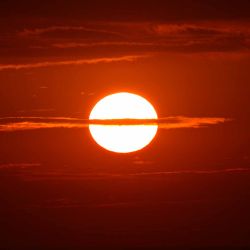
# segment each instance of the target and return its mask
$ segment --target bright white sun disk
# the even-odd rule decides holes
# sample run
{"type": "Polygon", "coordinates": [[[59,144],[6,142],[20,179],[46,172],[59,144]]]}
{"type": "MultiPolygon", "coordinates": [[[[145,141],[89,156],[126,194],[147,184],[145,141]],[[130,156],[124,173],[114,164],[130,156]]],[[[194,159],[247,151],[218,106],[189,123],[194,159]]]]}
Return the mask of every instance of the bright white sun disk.
{"type": "MultiPolygon", "coordinates": [[[[89,125],[90,132],[95,141],[101,146],[110,151],[121,153],[126,153],[140,150],[150,143],[156,134],[158,126],[156,125],[89,125]]],[[[138,95],[125,92],[121,92],[107,96],[102,99],[96,104],[91,112],[89,119],[137,119],[157,119],[157,113],[151,104],[144,98],[138,95]]]]}

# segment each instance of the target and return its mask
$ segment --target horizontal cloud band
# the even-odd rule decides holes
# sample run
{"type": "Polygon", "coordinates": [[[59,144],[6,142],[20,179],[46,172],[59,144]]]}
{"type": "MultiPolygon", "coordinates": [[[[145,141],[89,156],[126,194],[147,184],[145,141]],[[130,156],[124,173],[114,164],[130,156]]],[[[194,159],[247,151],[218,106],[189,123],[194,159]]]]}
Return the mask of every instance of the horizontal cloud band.
{"type": "Polygon", "coordinates": [[[150,126],[157,125],[161,128],[169,129],[184,128],[198,128],[207,126],[226,122],[231,120],[231,119],[220,117],[190,117],[177,116],[173,117],[169,117],[157,119],[114,119],[96,120],[83,119],[67,117],[11,117],[1,118],[0,125],[0,131],[9,131],[32,130],[38,129],[61,128],[84,128],[90,125],[111,126],[150,126]]]}
{"type": "Polygon", "coordinates": [[[82,65],[94,64],[103,63],[124,62],[132,62],[138,59],[147,57],[150,55],[124,55],[126,56],[114,57],[104,57],[100,58],[84,59],[69,60],[57,61],[47,61],[31,63],[23,64],[0,64],[0,71],[3,70],[12,70],[29,69],[40,68],[58,66],[82,65]]]}

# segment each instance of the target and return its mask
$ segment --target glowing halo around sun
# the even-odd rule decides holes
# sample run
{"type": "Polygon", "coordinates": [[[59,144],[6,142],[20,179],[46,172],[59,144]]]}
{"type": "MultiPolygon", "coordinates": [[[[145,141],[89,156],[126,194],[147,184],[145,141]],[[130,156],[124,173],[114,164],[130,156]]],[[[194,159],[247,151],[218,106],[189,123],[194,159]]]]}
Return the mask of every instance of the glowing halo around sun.
{"type": "MultiPolygon", "coordinates": [[[[90,132],[93,138],[99,145],[108,150],[119,153],[127,153],[136,151],[142,149],[150,143],[157,133],[158,125],[153,124],[151,125],[104,125],[90,124],[89,127],[90,132]]],[[[119,119],[157,119],[158,117],[154,107],[144,98],[135,94],[124,92],[120,92],[105,97],[98,102],[91,111],[89,118],[91,120],[102,119],[100,120],[119,119]]]]}

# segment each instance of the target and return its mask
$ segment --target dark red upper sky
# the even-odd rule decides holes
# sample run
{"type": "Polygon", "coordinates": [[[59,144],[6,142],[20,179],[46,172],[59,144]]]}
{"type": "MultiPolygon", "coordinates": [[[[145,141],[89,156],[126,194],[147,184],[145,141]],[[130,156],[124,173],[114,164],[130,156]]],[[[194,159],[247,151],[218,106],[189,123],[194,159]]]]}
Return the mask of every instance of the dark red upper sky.
{"type": "Polygon", "coordinates": [[[0,6],[0,210],[0,249],[79,249],[155,248],[179,247],[236,248],[250,246],[250,201],[249,103],[250,61],[250,1],[181,1],[1,1],[0,6]],[[122,91],[137,93],[148,99],[154,106],[160,118],[170,118],[179,122],[172,129],[160,128],[154,141],[143,150],[130,154],[122,155],[109,152],[101,148],[93,141],[86,126],[79,127],[72,118],[86,119],[95,103],[106,95],[122,91]],[[205,120],[213,124],[204,126],[200,123],[205,120]]]}

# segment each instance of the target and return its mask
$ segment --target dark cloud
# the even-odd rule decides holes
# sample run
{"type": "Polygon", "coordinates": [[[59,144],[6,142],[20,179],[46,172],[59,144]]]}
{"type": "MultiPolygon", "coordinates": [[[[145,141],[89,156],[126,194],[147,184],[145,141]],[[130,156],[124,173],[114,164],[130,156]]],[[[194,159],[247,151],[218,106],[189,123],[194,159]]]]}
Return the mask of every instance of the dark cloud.
{"type": "Polygon", "coordinates": [[[4,131],[9,132],[13,131],[34,130],[38,129],[61,128],[84,128],[90,125],[116,126],[126,125],[128,126],[145,125],[157,125],[161,128],[169,129],[186,128],[196,128],[223,123],[230,120],[230,119],[219,117],[186,117],[178,116],[176,117],[172,117],[157,119],[120,119],[98,120],[93,120],[73,118],[57,117],[19,117],[1,118],[0,131],[4,131]]]}
{"type": "Polygon", "coordinates": [[[184,54],[221,52],[219,53],[237,53],[241,55],[249,55],[250,48],[249,43],[250,38],[249,21],[245,20],[232,21],[220,20],[204,21],[195,21],[161,22],[154,21],[148,22],[120,22],[116,21],[110,22],[106,21],[90,22],[75,24],[66,23],[58,25],[45,23],[35,27],[29,26],[21,26],[17,29],[9,29],[6,35],[2,29],[2,37],[0,40],[0,51],[2,55],[1,60],[2,64],[7,64],[7,60],[11,64],[16,64],[16,61],[26,64],[37,64],[37,67],[45,62],[34,62],[34,57],[36,60],[44,61],[48,64],[55,64],[55,57],[60,61],[72,61],[72,58],[79,57],[85,58],[96,57],[117,57],[137,54],[160,53],[179,53],[184,54]]]}
{"type": "Polygon", "coordinates": [[[1,2],[0,15],[0,50],[1,56],[0,63],[5,64],[27,64],[34,63],[34,59],[40,63],[45,61],[52,64],[55,60],[62,61],[68,61],[76,57],[111,57],[141,53],[163,53],[167,52],[176,53],[199,53],[216,52],[233,53],[237,52],[241,55],[249,54],[249,42],[250,36],[249,25],[250,19],[249,10],[249,1],[207,1],[203,2],[186,0],[170,2],[154,1],[149,2],[131,1],[124,3],[112,1],[71,2],[65,1],[46,1],[41,4],[37,2],[29,1],[14,4],[10,1],[1,2]]]}

